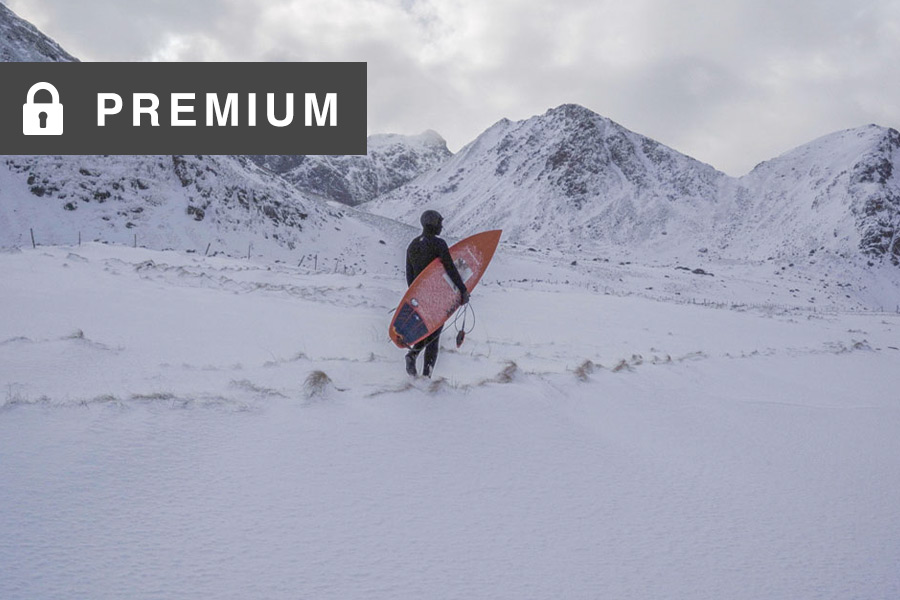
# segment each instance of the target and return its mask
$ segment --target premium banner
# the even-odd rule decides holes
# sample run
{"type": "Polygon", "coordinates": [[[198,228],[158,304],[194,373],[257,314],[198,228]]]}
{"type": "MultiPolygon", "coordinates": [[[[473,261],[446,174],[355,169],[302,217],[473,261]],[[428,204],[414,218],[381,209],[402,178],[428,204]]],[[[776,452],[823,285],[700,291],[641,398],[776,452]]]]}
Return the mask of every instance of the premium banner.
{"type": "Polygon", "coordinates": [[[67,63],[0,63],[0,154],[324,154],[366,154],[366,63],[89,63],[71,62],[67,63]]]}

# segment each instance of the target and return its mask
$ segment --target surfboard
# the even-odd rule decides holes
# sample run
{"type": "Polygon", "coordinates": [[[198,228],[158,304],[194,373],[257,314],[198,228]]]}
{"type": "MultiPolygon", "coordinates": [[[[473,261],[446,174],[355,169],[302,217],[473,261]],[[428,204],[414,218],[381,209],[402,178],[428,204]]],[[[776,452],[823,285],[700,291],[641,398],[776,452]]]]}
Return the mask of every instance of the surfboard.
{"type": "MultiPolygon", "coordinates": [[[[460,305],[460,294],[437,257],[423,270],[410,286],[400,302],[389,327],[389,337],[399,348],[408,348],[425,338],[441,327],[460,305]]],[[[470,293],[480,280],[493,256],[500,240],[502,230],[492,230],[473,235],[458,242],[449,248],[451,257],[467,289],[470,293]]]]}

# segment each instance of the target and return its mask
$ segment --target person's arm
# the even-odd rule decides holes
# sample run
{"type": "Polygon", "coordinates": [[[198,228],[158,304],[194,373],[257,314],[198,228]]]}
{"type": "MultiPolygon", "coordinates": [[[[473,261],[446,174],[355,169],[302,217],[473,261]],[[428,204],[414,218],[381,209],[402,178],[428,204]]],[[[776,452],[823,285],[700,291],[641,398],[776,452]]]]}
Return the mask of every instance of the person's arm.
{"type": "Polygon", "coordinates": [[[463,304],[468,303],[468,291],[459,273],[452,260],[447,244],[443,240],[438,239],[440,246],[440,253],[439,255],[441,262],[449,276],[460,292],[463,304]]]}
{"type": "Polygon", "coordinates": [[[406,277],[408,285],[411,285],[415,278],[414,271],[412,263],[410,259],[409,252],[407,252],[406,267],[406,277]]]}

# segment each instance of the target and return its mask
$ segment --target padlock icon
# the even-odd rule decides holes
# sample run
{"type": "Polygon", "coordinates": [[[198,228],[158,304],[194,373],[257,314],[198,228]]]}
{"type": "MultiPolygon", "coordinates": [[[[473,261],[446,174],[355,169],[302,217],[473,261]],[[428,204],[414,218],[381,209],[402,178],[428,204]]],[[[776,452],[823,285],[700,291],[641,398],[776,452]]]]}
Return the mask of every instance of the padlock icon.
{"type": "Polygon", "coordinates": [[[23,135],[63,135],[63,106],[60,102],[58,90],[51,84],[46,82],[40,82],[35,84],[29,89],[26,102],[23,106],[23,135]],[[52,99],[52,103],[35,103],[36,93],[41,90],[49,91],[52,99]]]}

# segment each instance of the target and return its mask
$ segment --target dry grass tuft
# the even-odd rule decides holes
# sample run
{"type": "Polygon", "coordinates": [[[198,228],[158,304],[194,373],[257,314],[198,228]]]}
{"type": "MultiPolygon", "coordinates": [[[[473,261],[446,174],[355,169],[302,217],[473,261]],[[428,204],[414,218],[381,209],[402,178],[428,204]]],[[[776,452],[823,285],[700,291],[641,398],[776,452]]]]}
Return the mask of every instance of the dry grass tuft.
{"type": "Polygon", "coordinates": [[[593,374],[597,367],[591,360],[586,360],[578,366],[574,371],[576,378],[584,382],[588,381],[589,375],[593,374]]]}
{"type": "Polygon", "coordinates": [[[622,359],[616,366],[612,368],[612,372],[617,373],[624,371],[629,371],[633,370],[626,360],[622,359]]]}
{"type": "Polygon", "coordinates": [[[513,381],[518,371],[518,365],[513,361],[507,361],[506,365],[502,371],[493,379],[494,382],[503,384],[510,383],[513,381]]]}
{"type": "Polygon", "coordinates": [[[332,382],[331,378],[324,372],[320,370],[316,370],[309,373],[304,384],[304,391],[307,399],[310,399],[324,396],[332,382]]]}

